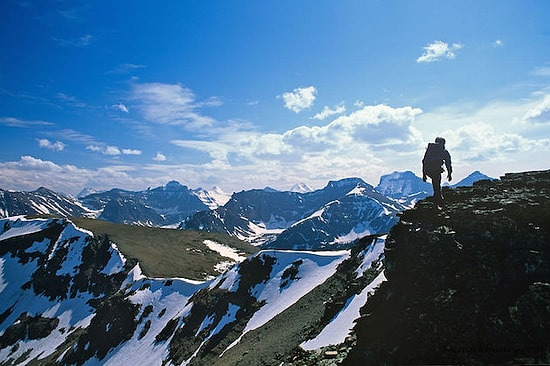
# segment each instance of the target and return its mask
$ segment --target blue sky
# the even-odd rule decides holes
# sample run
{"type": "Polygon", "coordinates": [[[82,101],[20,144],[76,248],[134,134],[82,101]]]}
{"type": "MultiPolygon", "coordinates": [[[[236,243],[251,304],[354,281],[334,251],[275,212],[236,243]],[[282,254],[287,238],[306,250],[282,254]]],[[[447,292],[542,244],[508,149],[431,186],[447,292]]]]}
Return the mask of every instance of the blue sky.
{"type": "Polygon", "coordinates": [[[495,178],[507,172],[550,168],[550,2],[545,0],[522,1],[372,1],[368,0],[194,1],[44,1],[6,0],[0,7],[0,189],[33,190],[41,186],[75,195],[84,187],[140,190],[177,180],[191,188],[219,186],[227,192],[266,187],[286,189],[301,181],[320,189],[330,180],[359,176],[375,186],[381,174],[407,170],[421,174],[420,161],[427,143],[443,135],[453,158],[455,182],[477,169],[495,178]]]}

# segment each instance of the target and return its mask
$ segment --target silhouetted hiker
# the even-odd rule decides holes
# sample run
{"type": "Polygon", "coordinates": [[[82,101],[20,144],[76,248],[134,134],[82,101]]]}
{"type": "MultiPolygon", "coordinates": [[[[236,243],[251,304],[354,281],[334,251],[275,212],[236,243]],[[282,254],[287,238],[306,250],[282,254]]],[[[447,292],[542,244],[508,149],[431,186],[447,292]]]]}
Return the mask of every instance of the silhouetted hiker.
{"type": "Polygon", "coordinates": [[[428,176],[431,179],[433,188],[433,198],[435,202],[440,203],[444,200],[441,194],[441,175],[444,171],[443,164],[445,165],[447,172],[447,180],[452,181],[452,171],[451,158],[449,153],[445,148],[445,139],[441,137],[437,137],[434,143],[429,143],[422,161],[423,182],[425,182],[428,176]]]}

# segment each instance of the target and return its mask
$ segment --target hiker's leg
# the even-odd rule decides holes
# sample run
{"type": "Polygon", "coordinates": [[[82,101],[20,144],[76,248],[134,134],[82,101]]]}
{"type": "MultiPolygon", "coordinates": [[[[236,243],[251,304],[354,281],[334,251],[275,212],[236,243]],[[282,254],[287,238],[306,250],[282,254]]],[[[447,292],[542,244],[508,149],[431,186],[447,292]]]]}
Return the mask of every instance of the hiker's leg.
{"type": "Polygon", "coordinates": [[[434,199],[439,201],[440,200],[442,199],[441,190],[441,175],[440,173],[438,174],[434,174],[432,177],[432,182],[433,190],[434,194],[433,195],[434,199]]]}

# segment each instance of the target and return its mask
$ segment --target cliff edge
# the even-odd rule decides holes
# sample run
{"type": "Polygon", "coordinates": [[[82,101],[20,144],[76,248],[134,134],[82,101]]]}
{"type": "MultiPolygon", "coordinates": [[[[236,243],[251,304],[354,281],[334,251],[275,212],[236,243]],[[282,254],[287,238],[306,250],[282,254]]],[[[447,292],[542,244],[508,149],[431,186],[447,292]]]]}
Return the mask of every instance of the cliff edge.
{"type": "Polygon", "coordinates": [[[507,174],[499,180],[478,182],[472,186],[443,191],[446,201],[442,208],[426,200],[418,202],[414,208],[403,213],[398,224],[393,227],[388,237],[385,250],[386,266],[385,274],[388,279],[361,310],[361,316],[356,325],[357,344],[347,358],[345,365],[376,364],[463,364],[550,363],[550,237],[550,170],[521,173],[507,174]]]}

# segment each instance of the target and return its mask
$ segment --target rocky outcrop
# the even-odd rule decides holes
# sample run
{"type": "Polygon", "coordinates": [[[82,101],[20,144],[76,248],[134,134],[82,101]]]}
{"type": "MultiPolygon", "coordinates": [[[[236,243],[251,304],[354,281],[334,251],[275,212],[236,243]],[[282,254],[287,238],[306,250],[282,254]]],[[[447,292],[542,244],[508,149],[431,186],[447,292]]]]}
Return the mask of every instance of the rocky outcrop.
{"type": "Polygon", "coordinates": [[[550,171],[508,174],[497,181],[480,181],[472,187],[444,190],[445,204],[440,207],[427,200],[418,202],[414,209],[404,212],[388,236],[385,251],[385,274],[388,279],[361,310],[361,316],[356,325],[357,344],[346,360],[346,365],[379,364],[489,364],[550,362],[550,221],[550,171]]]}

